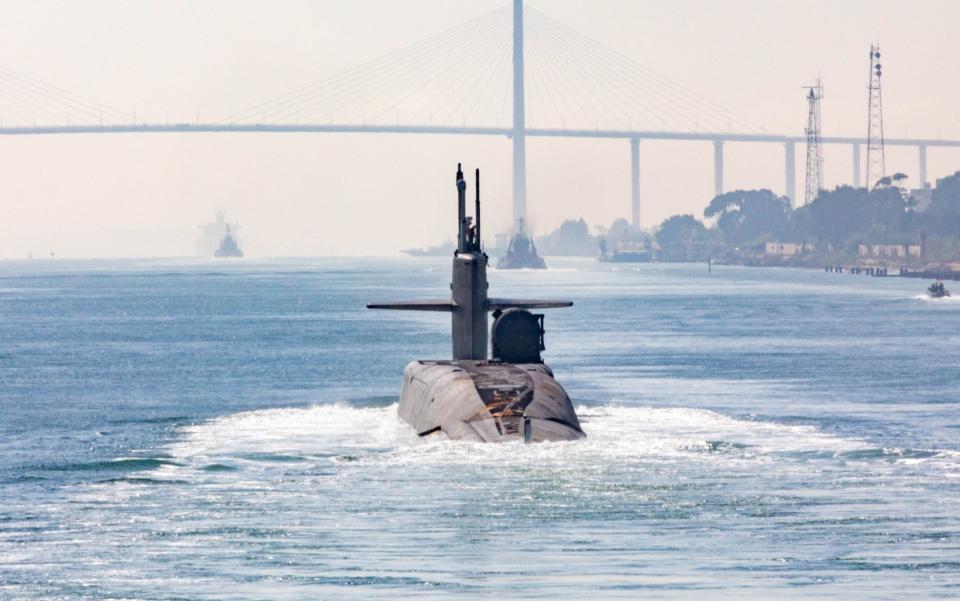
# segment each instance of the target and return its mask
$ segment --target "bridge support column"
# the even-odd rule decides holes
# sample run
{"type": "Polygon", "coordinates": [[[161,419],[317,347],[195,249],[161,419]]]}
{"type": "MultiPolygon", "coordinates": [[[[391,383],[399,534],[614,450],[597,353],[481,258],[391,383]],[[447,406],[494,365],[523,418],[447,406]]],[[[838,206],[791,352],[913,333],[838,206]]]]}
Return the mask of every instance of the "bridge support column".
{"type": "Polygon", "coordinates": [[[918,147],[919,153],[919,188],[924,188],[928,185],[927,174],[927,145],[921,145],[918,147]]]}
{"type": "Polygon", "coordinates": [[[796,206],[796,167],[795,142],[786,142],[784,146],[785,150],[785,196],[790,199],[792,203],[796,206]]]}
{"type": "Polygon", "coordinates": [[[631,215],[633,227],[639,230],[640,226],[640,191],[639,168],[639,138],[630,138],[631,160],[631,215]]]}
{"type": "Polygon", "coordinates": [[[513,215],[514,223],[521,219],[526,219],[526,184],[525,161],[525,121],[524,78],[523,21],[523,5],[522,0],[514,0],[513,5],[513,163],[513,215]]]}
{"type": "Polygon", "coordinates": [[[724,193],[724,169],[723,146],[724,142],[721,140],[716,140],[713,142],[714,148],[714,171],[715,197],[724,193]]]}
{"type": "Polygon", "coordinates": [[[861,172],[860,143],[856,143],[852,145],[853,178],[853,187],[858,189],[861,185],[861,172]]]}

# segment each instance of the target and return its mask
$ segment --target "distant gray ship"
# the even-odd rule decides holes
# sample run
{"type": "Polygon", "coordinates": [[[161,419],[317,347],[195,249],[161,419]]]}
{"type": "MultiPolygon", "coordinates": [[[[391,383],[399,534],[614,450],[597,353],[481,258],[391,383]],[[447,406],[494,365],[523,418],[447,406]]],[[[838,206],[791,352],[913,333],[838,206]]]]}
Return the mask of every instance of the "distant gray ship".
{"type": "Polygon", "coordinates": [[[426,248],[414,249],[408,249],[401,251],[410,256],[417,257],[440,256],[450,256],[456,249],[456,244],[452,241],[448,241],[436,246],[426,248]]]}
{"type": "Polygon", "coordinates": [[[538,255],[533,239],[526,234],[524,218],[520,218],[517,222],[516,230],[510,240],[507,251],[497,262],[497,269],[545,269],[546,265],[544,260],[538,255]]]}
{"type": "Polygon", "coordinates": [[[239,223],[235,221],[228,221],[224,210],[218,210],[212,220],[205,224],[199,227],[199,234],[196,244],[196,256],[205,257],[214,256],[221,245],[228,230],[235,243],[238,239],[238,234],[241,228],[239,223]]]}
{"type": "Polygon", "coordinates": [[[498,442],[516,440],[527,442],[574,440],[585,437],[570,398],[540,357],[544,346],[543,315],[532,314],[527,310],[571,306],[573,302],[488,298],[487,257],[480,245],[479,169],[476,176],[475,226],[466,214],[465,201],[466,182],[458,164],[456,184],[458,192],[458,244],[453,260],[451,298],[431,301],[409,301],[366,305],[372,309],[384,309],[450,312],[452,317],[453,360],[413,361],[406,366],[400,396],[398,413],[421,437],[441,432],[451,439],[479,442],[498,442]],[[488,312],[493,312],[492,341],[492,358],[488,358],[488,312]]]}
{"type": "Polygon", "coordinates": [[[227,223],[225,234],[220,244],[219,248],[215,251],[214,256],[218,258],[243,257],[243,254],[235,238],[231,233],[230,225],[227,223]]]}

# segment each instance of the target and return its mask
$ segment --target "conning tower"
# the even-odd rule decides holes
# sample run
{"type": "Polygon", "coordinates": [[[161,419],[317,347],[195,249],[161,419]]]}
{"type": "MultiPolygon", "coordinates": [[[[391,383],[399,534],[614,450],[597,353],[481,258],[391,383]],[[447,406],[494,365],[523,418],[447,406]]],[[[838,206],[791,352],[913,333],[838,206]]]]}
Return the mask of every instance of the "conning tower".
{"type": "Polygon", "coordinates": [[[486,359],[488,345],[487,326],[488,297],[487,258],[481,247],[480,178],[479,169],[476,170],[475,199],[475,224],[466,214],[466,185],[460,164],[458,164],[456,184],[458,193],[458,242],[453,261],[451,290],[452,332],[453,356],[454,360],[465,359],[486,359]]]}

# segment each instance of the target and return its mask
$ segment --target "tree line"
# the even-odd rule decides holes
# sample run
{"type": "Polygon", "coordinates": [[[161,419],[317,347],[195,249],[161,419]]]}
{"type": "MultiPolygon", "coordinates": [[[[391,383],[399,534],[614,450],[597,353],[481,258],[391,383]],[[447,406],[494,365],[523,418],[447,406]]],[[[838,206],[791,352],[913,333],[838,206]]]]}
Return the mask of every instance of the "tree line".
{"type": "Polygon", "coordinates": [[[778,195],[768,189],[731,191],[714,197],[703,211],[703,217],[710,222],[709,226],[690,214],[671,216],[656,229],[655,236],[661,250],[661,257],[668,260],[700,260],[732,253],[750,253],[767,241],[806,243],[822,254],[856,255],[859,244],[919,244],[922,238],[927,242],[928,256],[939,259],[956,261],[960,256],[960,170],[952,175],[939,180],[930,192],[929,207],[906,188],[906,175],[898,174],[881,179],[872,190],[842,185],[830,190],[822,190],[813,202],[794,209],[789,198],[778,195]]]}

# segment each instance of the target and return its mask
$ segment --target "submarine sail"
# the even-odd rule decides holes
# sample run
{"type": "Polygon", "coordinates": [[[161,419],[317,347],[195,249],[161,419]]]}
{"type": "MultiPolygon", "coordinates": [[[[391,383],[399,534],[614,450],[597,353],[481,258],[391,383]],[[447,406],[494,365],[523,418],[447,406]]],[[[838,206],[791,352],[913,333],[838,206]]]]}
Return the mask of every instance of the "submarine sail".
{"type": "Polygon", "coordinates": [[[451,298],[367,304],[372,309],[439,311],[451,313],[452,360],[415,360],[405,367],[398,412],[401,419],[412,426],[421,437],[441,432],[451,439],[481,442],[520,440],[527,442],[573,440],[585,437],[570,399],[540,355],[544,349],[544,316],[528,310],[572,306],[571,301],[488,298],[487,265],[488,259],[481,246],[479,170],[476,171],[476,199],[474,219],[466,215],[466,183],[459,164],[456,179],[458,202],[458,233],[452,268],[451,298]],[[492,312],[494,321],[488,338],[488,314],[492,312]]]}

